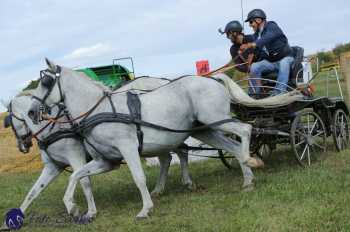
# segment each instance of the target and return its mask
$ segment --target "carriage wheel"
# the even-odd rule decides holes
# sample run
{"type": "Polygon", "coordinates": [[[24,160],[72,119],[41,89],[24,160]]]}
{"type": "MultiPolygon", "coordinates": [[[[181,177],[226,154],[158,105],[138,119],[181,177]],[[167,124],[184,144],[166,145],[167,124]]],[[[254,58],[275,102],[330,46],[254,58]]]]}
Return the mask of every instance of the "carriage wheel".
{"type": "Polygon", "coordinates": [[[350,140],[350,135],[349,126],[348,115],[341,109],[337,109],[334,114],[334,115],[332,123],[333,128],[332,133],[336,149],[339,151],[346,149],[348,147],[350,140]]]}
{"type": "Polygon", "coordinates": [[[291,133],[290,138],[292,147],[294,151],[296,159],[301,166],[310,166],[311,162],[315,160],[320,152],[326,152],[326,130],[323,122],[319,115],[311,110],[306,111],[302,112],[294,118],[291,128],[291,133]]]}

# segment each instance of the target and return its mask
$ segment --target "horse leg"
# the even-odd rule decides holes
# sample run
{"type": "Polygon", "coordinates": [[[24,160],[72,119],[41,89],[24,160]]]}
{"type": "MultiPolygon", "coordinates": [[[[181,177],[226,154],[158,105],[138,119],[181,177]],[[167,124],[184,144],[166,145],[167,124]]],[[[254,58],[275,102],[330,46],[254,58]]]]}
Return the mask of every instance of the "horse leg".
{"type": "Polygon", "coordinates": [[[139,153],[136,146],[131,145],[127,146],[127,143],[132,144],[129,140],[122,146],[118,146],[119,149],[122,155],[128,166],[134,180],[141,194],[143,203],[143,207],[141,211],[137,214],[136,218],[141,219],[148,218],[150,210],[153,208],[153,203],[151,197],[147,188],[145,175],[142,167],[141,162],[139,155],[139,153]]]}
{"type": "Polygon", "coordinates": [[[96,175],[102,173],[107,172],[113,169],[114,167],[112,164],[102,159],[96,159],[91,161],[82,167],[78,170],[73,172],[69,179],[69,183],[64,196],[63,200],[65,204],[68,214],[72,215],[74,217],[79,217],[79,210],[74,201],[74,194],[77,183],[80,179],[87,176],[96,175]]]}
{"type": "Polygon", "coordinates": [[[262,160],[258,158],[254,158],[250,157],[250,140],[252,127],[250,124],[237,122],[231,122],[233,123],[229,123],[223,124],[217,127],[219,129],[224,132],[225,132],[237,135],[241,138],[241,152],[239,152],[236,156],[240,163],[241,162],[245,163],[247,166],[255,168],[261,167],[265,166],[262,160]]]}
{"type": "Polygon", "coordinates": [[[170,164],[172,157],[170,154],[165,154],[167,155],[161,155],[158,157],[160,165],[160,172],[157,183],[154,189],[151,193],[152,196],[158,196],[162,194],[164,190],[167,177],[170,164]]]}
{"type": "Polygon", "coordinates": [[[51,163],[45,163],[45,165],[40,176],[35,183],[27,195],[24,201],[21,205],[20,208],[22,210],[23,214],[29,206],[39,195],[62,171],[62,169],[58,168],[54,163],[50,162],[51,163]]]}
{"type": "MultiPolygon", "coordinates": [[[[96,205],[95,204],[94,197],[92,192],[91,181],[89,177],[84,177],[80,179],[80,183],[85,197],[88,205],[88,211],[83,215],[79,218],[79,222],[83,224],[86,224],[90,222],[96,217],[97,213],[96,205]]],[[[78,170],[85,165],[85,160],[80,157],[76,157],[72,156],[72,158],[76,158],[74,160],[69,163],[72,167],[74,171],[78,170]]]]}
{"type": "MultiPolygon", "coordinates": [[[[223,134],[216,131],[211,130],[207,130],[199,133],[194,134],[191,136],[209,145],[226,151],[231,154],[235,155],[237,158],[237,154],[241,151],[240,145],[241,146],[238,142],[235,142],[231,139],[227,137],[223,134]]],[[[242,186],[244,190],[252,190],[254,187],[253,179],[254,181],[254,175],[250,167],[247,166],[246,163],[242,162],[243,161],[238,160],[240,166],[242,170],[244,182],[243,180],[243,186],[242,186]]]]}
{"type": "Polygon", "coordinates": [[[194,190],[196,187],[191,178],[189,173],[188,160],[188,151],[186,150],[177,150],[176,152],[179,158],[180,162],[182,177],[182,182],[185,187],[190,190],[194,190]]]}

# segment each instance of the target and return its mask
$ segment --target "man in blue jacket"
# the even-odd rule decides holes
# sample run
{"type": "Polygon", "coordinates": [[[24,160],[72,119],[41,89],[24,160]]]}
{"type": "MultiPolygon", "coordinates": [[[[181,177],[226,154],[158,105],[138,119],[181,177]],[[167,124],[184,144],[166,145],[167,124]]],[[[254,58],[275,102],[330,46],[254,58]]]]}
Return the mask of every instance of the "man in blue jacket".
{"type": "Polygon", "coordinates": [[[226,36],[232,43],[232,45],[230,49],[230,52],[232,59],[226,66],[229,66],[234,64],[236,65],[236,69],[241,72],[248,73],[252,62],[255,57],[254,56],[254,49],[250,48],[251,49],[246,49],[244,52],[240,53],[240,46],[243,44],[250,43],[255,41],[255,37],[252,35],[244,35],[243,30],[243,28],[240,22],[236,20],[234,20],[227,23],[227,24],[224,31],[219,30],[221,34],[226,34],[226,36]]]}
{"type": "Polygon", "coordinates": [[[262,73],[270,71],[278,71],[277,83],[274,91],[272,91],[271,95],[276,95],[286,90],[288,81],[289,79],[290,67],[294,60],[291,49],[288,43],[288,39],[276,23],[272,21],[266,21],[266,15],[264,11],[260,9],[253,9],[248,15],[246,20],[254,31],[255,42],[241,45],[240,49],[243,51],[247,49],[254,48],[258,50],[259,52],[260,61],[252,64],[250,71],[250,78],[256,78],[251,80],[252,87],[250,90],[251,93],[260,94],[260,88],[258,84],[261,81],[255,81],[261,79],[262,73]]]}

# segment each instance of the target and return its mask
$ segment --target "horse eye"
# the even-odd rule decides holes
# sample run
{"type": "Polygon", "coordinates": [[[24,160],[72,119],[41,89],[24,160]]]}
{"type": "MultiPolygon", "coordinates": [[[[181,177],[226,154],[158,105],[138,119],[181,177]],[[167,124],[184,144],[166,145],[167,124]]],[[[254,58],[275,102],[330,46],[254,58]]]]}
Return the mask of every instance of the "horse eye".
{"type": "Polygon", "coordinates": [[[51,88],[54,84],[55,80],[54,78],[48,75],[45,75],[41,80],[42,85],[47,88],[51,88]]]}

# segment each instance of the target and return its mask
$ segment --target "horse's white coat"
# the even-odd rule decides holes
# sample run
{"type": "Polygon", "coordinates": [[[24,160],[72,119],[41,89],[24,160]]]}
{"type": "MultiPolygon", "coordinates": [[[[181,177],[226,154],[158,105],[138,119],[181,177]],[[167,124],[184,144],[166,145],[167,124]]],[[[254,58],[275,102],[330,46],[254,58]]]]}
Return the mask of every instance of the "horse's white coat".
{"type": "MultiPolygon", "coordinates": [[[[142,106],[142,119],[165,127],[179,129],[191,129],[195,120],[207,124],[222,120],[231,118],[230,106],[231,98],[226,88],[214,80],[189,76],[176,81],[148,94],[140,95],[142,106]]],[[[81,169],[73,173],[64,198],[69,213],[73,209],[70,203],[73,198],[74,190],[79,179],[86,176],[97,174],[110,170],[107,160],[118,160],[122,158],[127,162],[133,178],[142,195],[143,207],[136,217],[143,218],[148,216],[150,211],[154,206],[147,188],[144,172],[142,168],[138,151],[138,141],[136,135],[135,125],[130,125],[122,123],[101,123],[85,133],[89,141],[104,155],[94,154],[94,160],[90,162],[81,169]]],[[[253,174],[248,166],[260,166],[262,162],[250,157],[249,150],[251,128],[249,124],[232,122],[218,126],[209,132],[197,133],[198,138],[213,146],[227,151],[234,154],[240,163],[243,171],[245,184],[250,184],[253,178],[253,174]],[[218,132],[233,133],[241,137],[241,143],[234,143],[218,132]],[[217,140],[213,141],[213,135],[225,142],[219,145],[217,140]]],[[[74,118],[89,110],[103,95],[103,90],[100,86],[78,73],[66,68],[62,68],[60,82],[65,104],[74,118]]],[[[144,134],[144,149],[142,155],[149,156],[166,154],[170,151],[175,150],[188,137],[189,133],[180,134],[157,130],[146,127],[142,127],[144,134]]],[[[126,103],[126,94],[117,94],[112,97],[113,103],[119,113],[129,113],[126,103]]],[[[61,100],[57,83],[46,100],[46,104],[52,104],[61,100]]],[[[111,112],[111,104],[107,101],[103,101],[95,110],[92,115],[104,112],[111,112]]],[[[40,84],[33,94],[42,99],[49,90],[40,84]]],[[[40,102],[34,100],[30,112],[34,115],[39,113],[40,102]]],[[[57,66],[48,61],[49,67],[53,72],[57,72],[57,66]]]]}
{"type": "MultiPolygon", "coordinates": [[[[82,166],[86,164],[86,154],[82,144],[78,139],[66,138],[67,139],[62,139],[51,145],[46,150],[40,150],[42,162],[45,164],[41,174],[27,195],[20,207],[23,213],[28,207],[51,182],[63,171],[65,166],[69,165],[75,170],[79,170],[82,166]]],[[[12,99],[12,110],[15,115],[25,120],[25,124],[13,117],[13,122],[14,128],[19,136],[26,134],[26,127],[28,126],[32,133],[39,131],[48,122],[43,122],[37,125],[33,124],[31,119],[27,115],[28,110],[32,102],[31,96],[20,96],[12,99]]],[[[80,181],[88,206],[88,212],[82,217],[88,220],[93,218],[96,216],[97,212],[93,196],[89,177],[83,177],[80,181]]],[[[56,125],[52,131],[48,132],[50,127],[43,131],[44,132],[37,136],[40,140],[59,129],[56,125]]],[[[73,216],[79,216],[79,212],[75,211],[73,216]]],[[[17,138],[18,146],[21,146],[21,142],[17,138]]],[[[74,200],[73,203],[75,205],[74,200]]]]}

